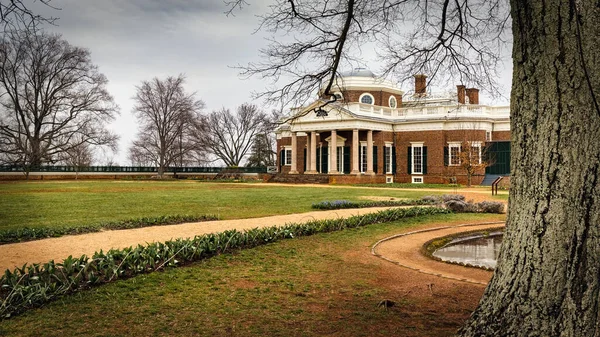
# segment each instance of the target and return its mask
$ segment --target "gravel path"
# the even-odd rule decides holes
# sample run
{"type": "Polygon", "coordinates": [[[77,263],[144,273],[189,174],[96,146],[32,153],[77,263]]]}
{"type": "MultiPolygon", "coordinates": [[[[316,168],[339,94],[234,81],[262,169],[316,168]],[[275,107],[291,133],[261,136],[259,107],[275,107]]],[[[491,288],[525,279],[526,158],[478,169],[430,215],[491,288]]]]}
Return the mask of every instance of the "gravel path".
{"type": "Polygon", "coordinates": [[[390,207],[380,207],[378,208],[350,209],[327,211],[316,211],[304,213],[244,219],[211,221],[173,225],[149,227],[125,230],[106,231],[81,235],[69,236],[12,244],[0,245],[0,271],[22,266],[26,263],[44,263],[52,260],[61,261],[70,255],[78,257],[84,254],[90,256],[101,249],[105,251],[114,248],[121,248],[154,242],[162,242],[179,238],[188,238],[203,234],[218,232],[231,229],[241,230],[278,225],[294,222],[299,223],[311,220],[331,219],[364,214],[384,210],[390,207]]]}

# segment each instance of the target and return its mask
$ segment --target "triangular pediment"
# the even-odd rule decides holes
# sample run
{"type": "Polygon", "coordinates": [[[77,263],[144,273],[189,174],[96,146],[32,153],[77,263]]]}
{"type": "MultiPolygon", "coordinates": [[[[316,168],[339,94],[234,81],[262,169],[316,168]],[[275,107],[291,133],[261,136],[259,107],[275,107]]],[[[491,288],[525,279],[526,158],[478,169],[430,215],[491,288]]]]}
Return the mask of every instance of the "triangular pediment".
{"type": "Polygon", "coordinates": [[[338,103],[333,103],[327,104],[323,101],[316,101],[311,104],[296,111],[293,115],[294,117],[290,124],[310,123],[332,121],[354,120],[357,118],[347,110],[343,108],[342,104],[338,103]]]}

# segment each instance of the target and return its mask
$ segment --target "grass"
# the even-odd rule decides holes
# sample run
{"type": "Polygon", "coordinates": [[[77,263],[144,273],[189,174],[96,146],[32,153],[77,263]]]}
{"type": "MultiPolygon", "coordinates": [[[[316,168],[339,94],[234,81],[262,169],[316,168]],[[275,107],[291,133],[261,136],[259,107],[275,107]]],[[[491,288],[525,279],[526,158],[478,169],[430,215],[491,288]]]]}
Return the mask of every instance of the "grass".
{"type": "Polygon", "coordinates": [[[53,227],[85,225],[111,221],[120,221],[134,218],[179,215],[199,216],[208,214],[215,215],[223,219],[246,218],[311,211],[312,203],[328,200],[344,199],[352,201],[361,201],[360,196],[384,196],[400,198],[416,198],[433,192],[417,191],[383,190],[364,188],[325,188],[274,186],[266,184],[214,183],[191,181],[57,181],[55,182],[20,182],[0,183],[0,230],[28,227],[53,227]]]}
{"type": "MultiPolygon", "coordinates": [[[[483,289],[462,283],[452,283],[442,295],[432,296],[427,289],[428,276],[421,276],[423,284],[412,284],[418,274],[402,269],[393,269],[405,276],[391,278],[390,270],[393,266],[370,256],[369,247],[373,242],[407,228],[430,223],[460,223],[470,221],[489,221],[503,219],[503,215],[473,214],[455,214],[424,217],[284,241],[220,256],[184,267],[136,277],[104,286],[63,299],[3,322],[0,326],[0,335],[13,336],[216,336],[394,336],[452,336],[474,308],[483,289]],[[397,302],[388,312],[376,307],[379,301],[386,298],[397,302]],[[425,289],[424,295],[418,295],[420,287],[425,289]]],[[[435,278],[436,289],[443,289],[442,280],[435,278]]]]}

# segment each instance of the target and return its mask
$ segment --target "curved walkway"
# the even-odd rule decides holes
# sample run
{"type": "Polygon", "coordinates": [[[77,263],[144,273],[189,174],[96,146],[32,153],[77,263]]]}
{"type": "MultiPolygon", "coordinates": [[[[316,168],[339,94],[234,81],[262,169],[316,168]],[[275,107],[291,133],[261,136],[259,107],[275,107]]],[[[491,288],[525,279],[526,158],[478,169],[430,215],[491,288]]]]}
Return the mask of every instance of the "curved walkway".
{"type": "Polygon", "coordinates": [[[491,277],[492,272],[476,268],[469,268],[433,260],[425,256],[421,253],[421,249],[424,244],[429,241],[436,238],[468,231],[481,230],[500,227],[505,222],[493,222],[491,223],[467,224],[439,227],[420,230],[395,235],[381,240],[374,244],[371,249],[371,253],[376,256],[399,266],[426,274],[438,276],[449,279],[471,283],[487,285],[491,277]]]}
{"type": "Polygon", "coordinates": [[[44,263],[52,260],[61,261],[71,255],[77,257],[85,254],[90,256],[101,249],[105,251],[114,248],[124,248],[154,242],[162,242],[179,238],[189,238],[199,235],[234,229],[241,230],[279,225],[290,223],[306,222],[312,220],[332,219],[365,214],[380,211],[391,207],[379,207],[377,208],[349,209],[326,211],[316,211],[304,213],[254,218],[187,223],[174,225],[147,227],[134,229],[108,231],[25,242],[12,244],[0,245],[0,271],[21,267],[26,263],[44,263]]]}

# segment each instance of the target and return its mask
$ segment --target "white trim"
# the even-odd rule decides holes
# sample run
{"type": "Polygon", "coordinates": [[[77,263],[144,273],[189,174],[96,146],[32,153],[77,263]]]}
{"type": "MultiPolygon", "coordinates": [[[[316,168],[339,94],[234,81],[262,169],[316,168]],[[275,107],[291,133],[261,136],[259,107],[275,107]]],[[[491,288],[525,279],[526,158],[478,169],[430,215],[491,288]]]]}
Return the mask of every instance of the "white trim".
{"type": "Polygon", "coordinates": [[[389,107],[394,109],[398,107],[398,101],[394,95],[390,95],[388,99],[388,105],[389,107]],[[392,107],[391,101],[392,103],[392,98],[394,100],[394,104],[392,107]]]}
{"type": "Polygon", "coordinates": [[[363,104],[374,105],[375,105],[375,100],[373,95],[369,93],[364,93],[360,95],[359,98],[358,102],[363,104]],[[367,96],[371,98],[372,102],[373,103],[366,103],[362,102],[363,97],[364,97],[367,96]]]}
{"type": "Polygon", "coordinates": [[[393,143],[391,142],[385,142],[383,154],[384,154],[384,164],[387,160],[387,167],[384,167],[385,171],[385,174],[393,174],[393,152],[392,147],[393,149],[393,143]],[[389,161],[386,157],[386,149],[390,149],[388,150],[389,156],[389,161]]]}
{"type": "Polygon", "coordinates": [[[411,142],[411,174],[417,174],[422,175],[424,170],[423,168],[424,164],[423,159],[423,154],[424,142],[411,142]],[[416,147],[420,149],[421,169],[420,171],[415,170],[415,151],[416,147]]]}
{"type": "Polygon", "coordinates": [[[424,183],[424,177],[422,176],[411,176],[412,180],[411,180],[413,184],[416,183],[422,183],[420,184],[424,183]]]}
{"type": "Polygon", "coordinates": [[[457,142],[453,141],[455,142],[448,142],[448,166],[460,166],[460,155],[462,148],[462,146],[461,142],[457,142]],[[456,158],[458,163],[453,163],[452,158],[453,160],[452,148],[458,149],[456,154],[457,158],[456,158]]]}
{"type": "Polygon", "coordinates": [[[283,147],[284,153],[284,158],[283,163],[284,161],[284,166],[291,166],[292,156],[292,146],[290,145],[283,147]],[[288,150],[289,152],[289,157],[288,156],[288,150]],[[289,163],[288,164],[288,159],[289,159],[289,163]]]}
{"type": "Polygon", "coordinates": [[[337,97],[337,100],[343,100],[344,98],[343,94],[341,92],[337,91],[332,94],[335,96],[339,95],[341,97],[337,97]]]}

